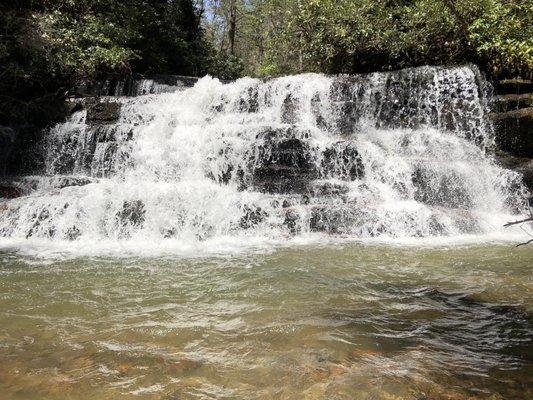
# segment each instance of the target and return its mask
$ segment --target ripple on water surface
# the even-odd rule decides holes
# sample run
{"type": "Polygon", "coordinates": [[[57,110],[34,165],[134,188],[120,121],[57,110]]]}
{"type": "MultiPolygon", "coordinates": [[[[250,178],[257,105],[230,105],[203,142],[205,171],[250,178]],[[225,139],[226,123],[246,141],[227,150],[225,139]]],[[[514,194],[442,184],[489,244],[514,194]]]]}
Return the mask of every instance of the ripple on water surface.
{"type": "Polygon", "coordinates": [[[532,397],[532,327],[533,295],[531,280],[533,248],[513,248],[509,246],[485,246],[430,249],[351,245],[278,249],[273,252],[191,259],[177,258],[76,259],[46,262],[8,253],[0,254],[0,390],[7,399],[117,399],[302,399],[523,399],[532,397]]]}

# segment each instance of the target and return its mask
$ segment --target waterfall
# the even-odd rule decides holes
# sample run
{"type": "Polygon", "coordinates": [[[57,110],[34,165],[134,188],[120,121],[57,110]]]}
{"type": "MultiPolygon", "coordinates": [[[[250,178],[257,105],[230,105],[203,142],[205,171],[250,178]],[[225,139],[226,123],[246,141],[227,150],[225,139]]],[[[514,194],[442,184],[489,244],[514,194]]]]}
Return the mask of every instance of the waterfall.
{"type": "Polygon", "coordinates": [[[172,249],[209,244],[205,247],[276,243],[306,239],[421,240],[437,243],[445,238],[476,237],[504,237],[500,226],[522,208],[526,194],[519,175],[498,166],[493,159],[493,130],[489,121],[487,85],[474,67],[423,67],[394,72],[347,76],[308,74],[265,80],[243,78],[230,83],[204,76],[192,88],[140,83],[137,97],[109,97],[99,100],[116,112],[116,118],[97,122],[90,109],[77,112],[67,121],[54,127],[48,134],[45,174],[24,179],[25,186],[30,188],[25,196],[8,201],[0,215],[0,243],[48,243],[72,249],[108,244],[136,249],[152,245],[172,249]]]}

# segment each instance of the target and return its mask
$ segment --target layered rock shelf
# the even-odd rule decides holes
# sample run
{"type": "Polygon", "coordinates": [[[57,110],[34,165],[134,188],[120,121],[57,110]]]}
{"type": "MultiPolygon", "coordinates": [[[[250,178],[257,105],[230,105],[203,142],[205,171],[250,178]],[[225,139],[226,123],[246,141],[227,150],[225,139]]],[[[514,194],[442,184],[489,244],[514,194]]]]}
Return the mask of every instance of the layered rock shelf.
{"type": "Polygon", "coordinates": [[[533,81],[527,80],[515,79],[513,80],[504,80],[496,83],[495,88],[496,93],[493,112],[491,117],[495,125],[497,153],[498,158],[503,166],[515,170],[523,175],[524,182],[533,192],[533,81]]]}

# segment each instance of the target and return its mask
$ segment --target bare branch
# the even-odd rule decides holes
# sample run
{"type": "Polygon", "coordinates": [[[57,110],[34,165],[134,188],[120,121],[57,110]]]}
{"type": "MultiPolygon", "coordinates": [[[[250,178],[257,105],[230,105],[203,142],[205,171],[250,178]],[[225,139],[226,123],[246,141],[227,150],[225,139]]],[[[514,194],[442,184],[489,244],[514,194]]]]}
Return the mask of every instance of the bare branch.
{"type": "Polygon", "coordinates": [[[533,242],[533,239],[530,239],[529,241],[522,243],[517,244],[516,247],[517,247],[521,246],[526,245],[533,242]]]}
{"type": "Polygon", "coordinates": [[[533,221],[533,216],[526,219],[510,222],[507,223],[502,226],[507,227],[509,226],[526,222],[531,221],[533,221]]]}

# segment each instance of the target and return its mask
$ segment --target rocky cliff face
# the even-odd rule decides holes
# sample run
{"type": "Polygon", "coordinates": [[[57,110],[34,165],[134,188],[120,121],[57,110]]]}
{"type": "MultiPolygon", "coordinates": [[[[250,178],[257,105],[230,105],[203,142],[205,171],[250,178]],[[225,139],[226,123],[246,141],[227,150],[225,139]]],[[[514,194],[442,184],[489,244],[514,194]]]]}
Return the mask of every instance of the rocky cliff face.
{"type": "Polygon", "coordinates": [[[522,174],[526,185],[533,191],[533,81],[516,79],[496,82],[495,87],[496,95],[494,99],[494,112],[490,115],[495,125],[495,140],[497,148],[496,153],[500,162],[504,167],[512,169],[522,174]]]}

